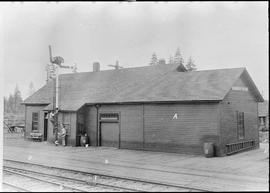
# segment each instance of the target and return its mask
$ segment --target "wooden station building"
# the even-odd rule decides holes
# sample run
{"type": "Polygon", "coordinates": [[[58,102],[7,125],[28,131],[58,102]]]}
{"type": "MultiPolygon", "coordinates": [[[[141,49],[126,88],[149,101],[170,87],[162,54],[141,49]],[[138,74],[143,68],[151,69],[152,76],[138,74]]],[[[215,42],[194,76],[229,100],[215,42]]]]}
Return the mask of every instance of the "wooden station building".
{"type": "MultiPolygon", "coordinates": [[[[222,69],[184,72],[176,65],[170,64],[100,71],[97,62],[92,72],[65,74],[59,75],[59,115],[58,120],[66,126],[68,131],[67,144],[73,146],[79,146],[79,135],[86,132],[89,137],[91,146],[106,146],[131,149],[198,154],[203,154],[203,143],[208,142],[214,142],[216,156],[222,156],[233,152],[237,150],[252,147],[259,148],[258,119],[258,101],[262,103],[263,99],[250,76],[245,68],[222,69]]],[[[53,124],[48,120],[48,114],[52,109],[53,105],[54,87],[53,81],[49,81],[46,85],[41,88],[23,102],[25,106],[26,138],[35,130],[43,134],[43,140],[54,142],[53,124]]]]}

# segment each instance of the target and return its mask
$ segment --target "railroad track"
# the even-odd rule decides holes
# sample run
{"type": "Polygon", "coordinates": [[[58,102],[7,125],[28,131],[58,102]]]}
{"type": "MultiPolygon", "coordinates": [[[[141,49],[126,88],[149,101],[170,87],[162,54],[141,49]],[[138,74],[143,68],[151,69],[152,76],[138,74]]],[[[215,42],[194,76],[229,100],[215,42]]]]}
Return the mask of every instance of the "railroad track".
{"type": "Polygon", "coordinates": [[[22,191],[23,192],[43,191],[45,189],[48,191],[54,191],[61,192],[59,191],[77,192],[81,192],[86,190],[79,188],[74,187],[76,186],[69,185],[65,185],[58,181],[57,183],[54,178],[46,179],[42,178],[41,175],[36,176],[38,175],[29,174],[29,172],[25,173],[27,171],[20,170],[20,171],[13,169],[12,170],[4,168],[3,170],[5,174],[6,173],[7,173],[12,176],[9,178],[13,178],[13,181],[20,181],[20,183],[17,183],[13,184],[9,182],[9,183],[4,182],[4,184],[6,184],[9,186],[22,191]]]}
{"type": "MultiPolygon", "coordinates": [[[[34,180],[46,183],[49,185],[54,185],[57,191],[62,190],[76,192],[86,192],[107,191],[128,191],[128,192],[132,191],[133,192],[137,190],[127,188],[119,187],[111,185],[97,183],[84,181],[84,180],[75,179],[67,177],[57,175],[47,174],[40,172],[33,171],[25,169],[19,169],[15,167],[10,167],[4,166],[4,167],[3,171],[11,174],[20,176],[34,180]]],[[[21,188],[21,187],[7,183],[5,183],[16,188],[20,189],[24,192],[33,192],[29,189],[21,188]]],[[[39,190],[36,191],[40,191],[40,187],[39,190]]]]}
{"type": "Polygon", "coordinates": [[[14,192],[12,191],[19,192],[29,192],[29,190],[22,188],[6,182],[3,182],[2,185],[3,185],[2,189],[7,190],[8,189],[7,193],[8,192],[14,192]]]}
{"type": "Polygon", "coordinates": [[[22,175],[29,175],[35,178],[42,178],[43,180],[54,179],[54,183],[59,183],[56,185],[60,186],[61,185],[67,189],[78,191],[126,191],[130,192],[147,191],[151,192],[158,191],[174,191],[172,192],[194,191],[198,192],[205,191],[210,191],[196,188],[192,188],[184,186],[172,185],[162,183],[158,182],[149,181],[119,177],[93,173],[77,171],[73,170],[53,167],[36,164],[22,162],[11,160],[3,160],[17,165],[16,167],[12,166],[4,166],[4,172],[11,172],[22,175]],[[72,184],[70,187],[70,183],[72,184]]]}

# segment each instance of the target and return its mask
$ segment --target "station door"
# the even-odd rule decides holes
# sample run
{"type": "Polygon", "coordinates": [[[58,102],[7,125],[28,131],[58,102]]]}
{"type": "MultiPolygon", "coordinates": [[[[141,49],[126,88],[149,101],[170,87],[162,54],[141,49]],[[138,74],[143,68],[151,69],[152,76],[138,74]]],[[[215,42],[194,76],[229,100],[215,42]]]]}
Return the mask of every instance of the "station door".
{"type": "Polygon", "coordinates": [[[119,138],[120,140],[119,133],[119,123],[110,123],[102,122],[101,125],[101,146],[111,147],[115,147],[118,148],[119,146],[119,138]]]}

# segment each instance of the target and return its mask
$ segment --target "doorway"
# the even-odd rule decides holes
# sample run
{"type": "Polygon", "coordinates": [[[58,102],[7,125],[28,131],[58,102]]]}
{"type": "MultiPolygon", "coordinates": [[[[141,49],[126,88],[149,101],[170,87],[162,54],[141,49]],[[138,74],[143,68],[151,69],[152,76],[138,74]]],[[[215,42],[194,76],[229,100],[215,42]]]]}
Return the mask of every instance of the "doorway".
{"type": "Polygon", "coordinates": [[[48,112],[44,113],[44,135],[43,133],[44,139],[42,140],[47,141],[47,137],[48,127],[48,113],[46,113],[48,112]]]}
{"type": "Polygon", "coordinates": [[[99,145],[109,147],[114,147],[118,148],[119,146],[119,124],[117,123],[110,123],[102,122],[101,125],[101,144],[99,145]]]}
{"type": "Polygon", "coordinates": [[[120,117],[119,113],[100,113],[99,116],[99,121],[98,142],[98,146],[114,147],[119,148],[120,148],[120,120],[119,122],[120,117]]]}

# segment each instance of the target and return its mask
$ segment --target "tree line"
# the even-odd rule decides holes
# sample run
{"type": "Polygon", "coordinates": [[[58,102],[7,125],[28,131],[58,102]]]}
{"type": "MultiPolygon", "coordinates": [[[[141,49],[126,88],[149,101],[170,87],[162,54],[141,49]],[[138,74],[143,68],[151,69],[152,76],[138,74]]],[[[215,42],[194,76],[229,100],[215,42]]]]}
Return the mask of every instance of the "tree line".
{"type": "Polygon", "coordinates": [[[188,71],[193,71],[197,70],[196,66],[192,57],[189,57],[188,62],[185,64],[184,60],[180,51],[179,47],[178,47],[175,53],[174,57],[170,56],[167,63],[165,62],[167,61],[163,58],[158,59],[158,58],[155,52],[152,55],[151,60],[149,64],[149,65],[166,64],[174,64],[183,65],[186,69],[188,71]]]}
{"type": "MultiPolygon", "coordinates": [[[[21,94],[21,90],[20,92],[18,85],[16,85],[14,92],[7,97],[4,97],[4,113],[21,114],[25,113],[24,112],[24,106],[21,104],[23,101],[21,94]]],[[[29,86],[28,95],[28,96],[32,95],[35,91],[33,83],[31,82],[29,86]]]]}

